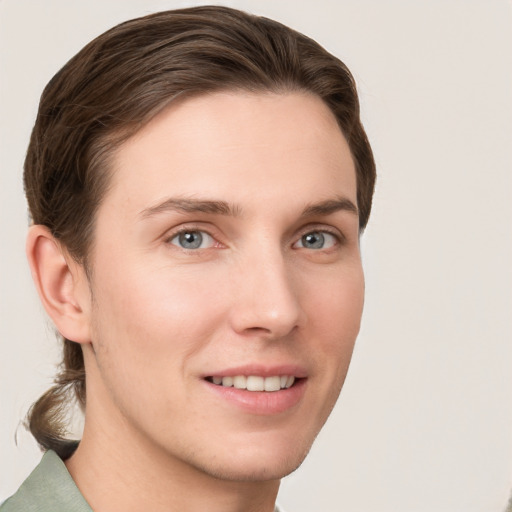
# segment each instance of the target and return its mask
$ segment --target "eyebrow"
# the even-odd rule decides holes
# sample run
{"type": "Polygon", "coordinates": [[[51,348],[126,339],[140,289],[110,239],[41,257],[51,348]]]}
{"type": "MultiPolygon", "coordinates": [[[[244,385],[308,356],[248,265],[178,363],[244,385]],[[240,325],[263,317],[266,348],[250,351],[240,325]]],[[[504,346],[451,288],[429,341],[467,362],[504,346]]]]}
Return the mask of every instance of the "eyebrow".
{"type": "MultiPolygon", "coordinates": [[[[182,198],[169,197],[157,205],[146,208],[139,213],[142,218],[147,218],[162,213],[170,211],[174,211],[186,213],[203,213],[237,217],[241,215],[242,209],[240,205],[232,204],[225,201],[217,200],[182,198]]],[[[339,197],[311,204],[306,206],[301,214],[301,217],[326,216],[339,211],[345,211],[358,215],[358,209],[352,201],[346,198],[339,197]]]]}
{"type": "Polygon", "coordinates": [[[141,218],[147,218],[157,214],[170,211],[174,211],[186,213],[194,213],[198,212],[212,214],[231,216],[235,217],[241,215],[241,209],[236,205],[231,205],[225,201],[200,199],[180,198],[175,198],[171,197],[156,205],[145,209],[140,212],[141,218]]]}
{"type": "Polygon", "coordinates": [[[341,197],[337,197],[336,199],[332,199],[309,205],[304,209],[301,216],[303,217],[320,216],[326,216],[341,211],[346,211],[354,214],[358,217],[359,211],[355,204],[349,199],[341,197]]]}

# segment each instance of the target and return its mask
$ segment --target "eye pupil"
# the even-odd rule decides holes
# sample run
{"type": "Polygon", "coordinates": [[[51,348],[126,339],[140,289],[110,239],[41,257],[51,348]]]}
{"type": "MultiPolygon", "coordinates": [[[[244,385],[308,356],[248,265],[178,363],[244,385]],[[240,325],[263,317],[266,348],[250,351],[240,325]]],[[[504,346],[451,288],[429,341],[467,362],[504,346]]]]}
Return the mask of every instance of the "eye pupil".
{"type": "Polygon", "coordinates": [[[183,248],[190,249],[195,249],[200,247],[203,241],[203,237],[201,233],[197,231],[192,231],[188,232],[184,232],[179,235],[179,243],[183,248]]]}
{"type": "Polygon", "coordinates": [[[323,234],[319,232],[314,232],[306,234],[302,238],[302,243],[304,247],[309,248],[313,248],[317,249],[323,247],[325,242],[325,238],[323,234]]]}

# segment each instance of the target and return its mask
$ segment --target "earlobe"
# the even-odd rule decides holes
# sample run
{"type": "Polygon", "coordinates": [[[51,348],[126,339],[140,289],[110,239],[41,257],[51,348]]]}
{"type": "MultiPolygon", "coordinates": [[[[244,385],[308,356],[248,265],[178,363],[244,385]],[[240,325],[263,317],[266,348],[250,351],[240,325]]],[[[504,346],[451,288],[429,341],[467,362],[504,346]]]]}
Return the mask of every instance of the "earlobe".
{"type": "Polygon", "coordinates": [[[70,340],[80,343],[90,343],[89,313],[90,309],[90,296],[87,279],[83,268],[73,260],[45,226],[35,225],[29,229],[26,246],[26,252],[32,276],[40,298],[46,311],[54,323],[61,335],[70,340]]]}

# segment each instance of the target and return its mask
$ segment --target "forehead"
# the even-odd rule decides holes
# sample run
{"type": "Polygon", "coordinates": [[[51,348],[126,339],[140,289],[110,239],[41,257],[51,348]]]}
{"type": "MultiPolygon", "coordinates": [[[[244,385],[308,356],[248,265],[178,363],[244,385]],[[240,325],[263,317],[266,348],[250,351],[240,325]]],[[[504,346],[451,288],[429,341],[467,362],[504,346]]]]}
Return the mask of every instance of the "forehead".
{"type": "Polygon", "coordinates": [[[317,199],[323,199],[338,193],[356,201],[355,171],[349,147],[332,113],[320,98],[306,93],[273,94],[269,93],[228,93],[222,92],[205,95],[173,103],[121,146],[114,156],[112,185],[104,202],[123,202],[123,208],[135,210],[145,208],[171,194],[189,197],[197,195],[211,197],[254,206],[256,197],[260,203],[290,200],[294,197],[303,199],[308,194],[317,199]]]}

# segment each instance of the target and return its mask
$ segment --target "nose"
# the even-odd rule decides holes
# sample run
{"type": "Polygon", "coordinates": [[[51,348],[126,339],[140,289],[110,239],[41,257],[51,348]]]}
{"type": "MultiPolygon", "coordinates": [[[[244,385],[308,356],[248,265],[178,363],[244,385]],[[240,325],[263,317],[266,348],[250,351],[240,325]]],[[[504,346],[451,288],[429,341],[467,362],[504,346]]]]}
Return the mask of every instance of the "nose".
{"type": "Polygon", "coordinates": [[[297,287],[280,251],[276,251],[277,254],[266,254],[251,258],[239,269],[233,293],[233,303],[230,316],[232,328],[238,333],[247,336],[256,336],[271,339],[276,339],[285,337],[302,324],[305,318],[297,287]]]}

